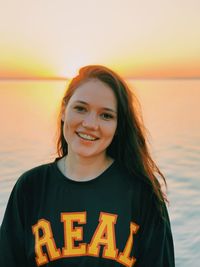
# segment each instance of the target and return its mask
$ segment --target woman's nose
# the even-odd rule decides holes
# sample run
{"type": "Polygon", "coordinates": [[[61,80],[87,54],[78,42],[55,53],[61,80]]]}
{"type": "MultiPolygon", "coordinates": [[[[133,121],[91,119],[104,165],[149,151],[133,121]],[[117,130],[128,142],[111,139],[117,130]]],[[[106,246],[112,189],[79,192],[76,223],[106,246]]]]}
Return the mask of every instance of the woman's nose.
{"type": "Polygon", "coordinates": [[[87,114],[84,118],[82,122],[82,126],[85,128],[95,130],[99,129],[98,128],[98,119],[96,115],[97,114],[92,113],[88,113],[90,114],[87,114]]]}

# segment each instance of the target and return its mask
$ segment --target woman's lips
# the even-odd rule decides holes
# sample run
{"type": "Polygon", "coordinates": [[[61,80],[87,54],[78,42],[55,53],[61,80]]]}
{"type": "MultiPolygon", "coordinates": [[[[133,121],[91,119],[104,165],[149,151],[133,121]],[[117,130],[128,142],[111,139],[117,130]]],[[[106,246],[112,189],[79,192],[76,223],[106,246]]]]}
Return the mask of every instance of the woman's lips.
{"type": "Polygon", "coordinates": [[[75,133],[81,138],[88,141],[94,141],[99,139],[99,138],[93,135],[87,133],[77,132],[75,133]]]}

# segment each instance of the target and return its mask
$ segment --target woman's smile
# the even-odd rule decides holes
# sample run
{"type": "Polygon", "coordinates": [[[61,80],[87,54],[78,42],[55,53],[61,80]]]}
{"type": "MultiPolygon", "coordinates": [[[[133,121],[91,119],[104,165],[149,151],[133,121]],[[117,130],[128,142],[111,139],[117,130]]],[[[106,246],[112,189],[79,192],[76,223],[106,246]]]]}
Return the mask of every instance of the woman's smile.
{"type": "Polygon", "coordinates": [[[95,141],[99,139],[99,138],[96,137],[90,134],[80,132],[76,132],[76,133],[81,139],[89,141],[95,141]]]}

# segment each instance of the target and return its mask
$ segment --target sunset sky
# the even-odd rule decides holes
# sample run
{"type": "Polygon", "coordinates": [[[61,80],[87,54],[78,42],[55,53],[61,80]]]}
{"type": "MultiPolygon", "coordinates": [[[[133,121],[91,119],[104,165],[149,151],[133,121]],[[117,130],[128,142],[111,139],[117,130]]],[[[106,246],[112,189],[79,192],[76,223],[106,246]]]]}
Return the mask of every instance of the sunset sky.
{"type": "Polygon", "coordinates": [[[119,72],[124,76],[129,77],[149,78],[192,77],[200,77],[200,0],[87,0],[7,0],[1,2],[0,17],[0,78],[23,78],[48,77],[52,78],[61,77],[70,77],[76,73],[77,69],[84,65],[91,64],[103,64],[119,72]]]}

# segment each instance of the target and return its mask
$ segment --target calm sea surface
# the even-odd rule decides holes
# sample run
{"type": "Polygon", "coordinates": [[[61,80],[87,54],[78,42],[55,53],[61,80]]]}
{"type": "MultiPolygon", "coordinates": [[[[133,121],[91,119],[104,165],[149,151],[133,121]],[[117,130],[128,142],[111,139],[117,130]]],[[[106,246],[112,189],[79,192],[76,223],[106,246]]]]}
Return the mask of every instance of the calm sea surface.
{"type": "MultiPolygon", "coordinates": [[[[200,254],[200,80],[149,80],[141,81],[135,80],[129,82],[134,89],[137,96],[140,101],[144,121],[149,133],[149,140],[153,156],[167,179],[168,185],[168,196],[170,201],[170,205],[168,209],[171,220],[175,246],[176,262],[176,267],[196,267],[200,266],[199,262],[200,254]]],[[[21,173],[39,164],[45,163],[53,160],[55,156],[56,120],[59,104],[66,85],[64,82],[53,82],[43,81],[37,82],[25,81],[21,82],[11,81],[0,82],[0,204],[0,223],[1,223],[10,192],[14,184],[21,173]]]]}

